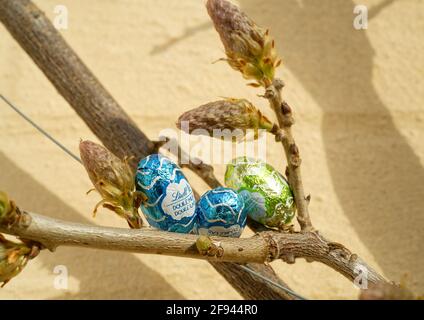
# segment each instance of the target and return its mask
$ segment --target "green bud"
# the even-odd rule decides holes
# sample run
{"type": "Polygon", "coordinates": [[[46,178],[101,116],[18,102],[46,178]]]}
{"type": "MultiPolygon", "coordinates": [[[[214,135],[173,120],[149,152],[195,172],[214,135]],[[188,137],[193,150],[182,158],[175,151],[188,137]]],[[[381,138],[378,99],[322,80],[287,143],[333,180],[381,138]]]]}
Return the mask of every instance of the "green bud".
{"type": "Polygon", "coordinates": [[[0,219],[4,218],[11,210],[10,200],[9,199],[7,194],[1,191],[0,192],[0,219]]]}
{"type": "Polygon", "coordinates": [[[220,256],[221,258],[224,253],[224,251],[219,242],[213,242],[212,239],[206,236],[201,235],[197,238],[196,243],[196,247],[198,251],[201,255],[206,255],[211,257],[215,257],[219,258],[220,256]]]}
{"type": "Polygon", "coordinates": [[[23,269],[26,265],[28,261],[31,257],[32,248],[24,243],[16,243],[8,240],[4,238],[4,236],[0,234],[0,283],[2,283],[2,287],[14,277],[18,275],[23,269]]]}
{"type": "Polygon", "coordinates": [[[21,212],[14,202],[14,201],[10,200],[8,196],[5,192],[0,191],[0,223],[9,227],[18,222],[19,222],[22,217],[22,213],[21,212]]]}
{"type": "Polygon", "coordinates": [[[210,250],[213,244],[211,239],[209,237],[202,235],[198,237],[196,241],[196,246],[199,252],[200,253],[204,255],[210,250]]]}

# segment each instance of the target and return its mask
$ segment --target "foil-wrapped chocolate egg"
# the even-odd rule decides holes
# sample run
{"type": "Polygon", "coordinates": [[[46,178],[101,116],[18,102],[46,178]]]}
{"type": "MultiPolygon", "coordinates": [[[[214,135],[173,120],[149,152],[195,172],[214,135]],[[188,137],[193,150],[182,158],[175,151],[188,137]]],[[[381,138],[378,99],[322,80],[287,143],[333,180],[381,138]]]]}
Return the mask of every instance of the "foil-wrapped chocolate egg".
{"type": "Polygon", "coordinates": [[[233,160],[227,167],[225,175],[225,184],[229,187],[235,189],[244,198],[245,204],[245,209],[250,218],[266,226],[273,227],[279,227],[290,224],[295,214],[295,206],[293,194],[288,183],[282,175],[271,166],[262,161],[245,157],[241,157],[233,160]]]}
{"type": "Polygon", "coordinates": [[[151,226],[166,231],[184,233],[188,233],[192,232],[195,225],[195,198],[192,189],[180,168],[168,158],[157,154],[153,154],[141,160],[138,165],[136,176],[136,189],[142,192],[147,196],[148,200],[140,206],[142,212],[151,226]]]}
{"type": "Polygon", "coordinates": [[[240,236],[246,224],[247,216],[246,212],[244,209],[244,199],[232,189],[221,187],[207,191],[200,199],[197,204],[196,210],[197,222],[197,230],[199,234],[204,235],[213,236],[236,237],[240,236]]]}

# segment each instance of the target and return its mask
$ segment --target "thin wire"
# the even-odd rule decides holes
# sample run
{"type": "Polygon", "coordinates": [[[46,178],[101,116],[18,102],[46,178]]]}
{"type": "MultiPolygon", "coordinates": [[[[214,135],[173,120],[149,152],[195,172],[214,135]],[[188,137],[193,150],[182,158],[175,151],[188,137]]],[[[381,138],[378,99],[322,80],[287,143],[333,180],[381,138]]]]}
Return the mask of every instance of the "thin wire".
{"type": "MultiPolygon", "coordinates": [[[[70,156],[77,161],[82,164],[80,158],[73,153],[62,144],[43,129],[27,116],[16,106],[7,99],[2,95],[0,93],[0,98],[16,112],[43,135],[59,147],[66,153],[70,156]]],[[[241,268],[255,276],[258,277],[276,287],[297,298],[301,300],[308,300],[293,291],[274,281],[264,276],[248,267],[244,265],[240,265],[241,268]]]]}
{"type": "Polygon", "coordinates": [[[21,111],[7,99],[2,95],[0,93],[0,98],[8,105],[17,113],[47,138],[59,147],[70,156],[77,161],[82,164],[80,158],[73,153],[62,144],[59,142],[43,129],[39,126],[21,111]]]}
{"type": "Polygon", "coordinates": [[[240,265],[241,268],[250,273],[273,285],[276,287],[297,298],[300,300],[307,300],[307,299],[291,290],[284,286],[278,283],[277,283],[270,279],[264,276],[250,268],[244,265],[240,265]]]}

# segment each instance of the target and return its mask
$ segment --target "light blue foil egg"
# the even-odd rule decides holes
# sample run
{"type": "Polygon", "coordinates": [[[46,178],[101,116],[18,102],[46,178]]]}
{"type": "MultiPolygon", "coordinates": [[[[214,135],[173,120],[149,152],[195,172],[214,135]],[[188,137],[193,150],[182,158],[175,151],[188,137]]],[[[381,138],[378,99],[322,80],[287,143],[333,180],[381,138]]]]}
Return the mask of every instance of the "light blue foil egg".
{"type": "Polygon", "coordinates": [[[193,191],[186,178],[179,167],[169,159],[156,153],[143,159],[139,162],[136,177],[136,189],[144,193],[148,198],[147,202],[141,205],[141,209],[147,220],[151,226],[166,231],[182,233],[187,233],[194,232],[195,222],[195,199],[193,191]]]}
{"type": "Polygon", "coordinates": [[[196,212],[197,218],[197,232],[202,235],[232,237],[239,237],[246,225],[247,214],[244,209],[244,202],[243,198],[230,188],[219,187],[205,193],[200,199],[197,204],[196,212]]]}

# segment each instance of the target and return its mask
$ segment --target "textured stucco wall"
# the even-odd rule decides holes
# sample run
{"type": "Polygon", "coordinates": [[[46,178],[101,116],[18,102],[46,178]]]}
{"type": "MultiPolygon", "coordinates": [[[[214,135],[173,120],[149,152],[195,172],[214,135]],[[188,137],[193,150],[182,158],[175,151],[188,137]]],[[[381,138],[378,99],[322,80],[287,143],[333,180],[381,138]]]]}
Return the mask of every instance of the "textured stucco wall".
{"type": "MultiPolygon", "coordinates": [[[[316,226],[331,239],[344,243],[391,279],[399,281],[404,273],[410,274],[408,284],[418,293],[424,293],[423,246],[424,169],[424,55],[424,2],[420,0],[344,0],[239,0],[238,4],[260,24],[271,29],[284,62],[279,74],[286,82],[285,96],[295,109],[297,123],[294,130],[303,155],[303,171],[306,189],[312,194],[311,211],[316,226]],[[352,26],[353,8],[359,2],[370,7],[369,30],[356,31],[352,26]]],[[[253,101],[271,115],[264,101],[257,96],[260,91],[246,87],[244,80],[224,63],[210,64],[224,55],[222,47],[204,9],[204,0],[128,0],[124,1],[102,0],[36,0],[37,4],[53,19],[56,4],[65,4],[69,11],[69,29],[62,31],[64,37],[117,100],[153,140],[163,128],[174,128],[175,120],[183,111],[222,96],[245,97],[253,101]]],[[[0,298],[210,298],[239,298],[238,294],[205,262],[160,256],[138,255],[72,248],[59,248],[55,254],[44,252],[26,268],[22,274],[0,291],[0,298]],[[54,289],[54,268],[57,264],[67,266],[69,273],[69,289],[64,291],[54,289]]],[[[124,223],[108,212],[101,212],[94,221],[90,214],[98,195],[84,195],[91,185],[82,167],[43,137],[4,105],[0,103],[0,189],[6,190],[23,208],[63,219],[126,227],[124,223]]],[[[96,139],[3,27],[0,24],[0,91],[18,105],[38,123],[76,153],[80,138],[96,139]]],[[[321,264],[298,261],[294,266],[274,261],[275,270],[300,293],[311,298],[356,298],[357,290],[346,280],[321,264]]],[[[269,141],[267,159],[278,169],[283,170],[282,151],[269,141]]],[[[189,172],[194,187],[204,192],[207,187],[189,172]]],[[[224,166],[217,165],[217,173],[222,180],[224,166]]]]}

